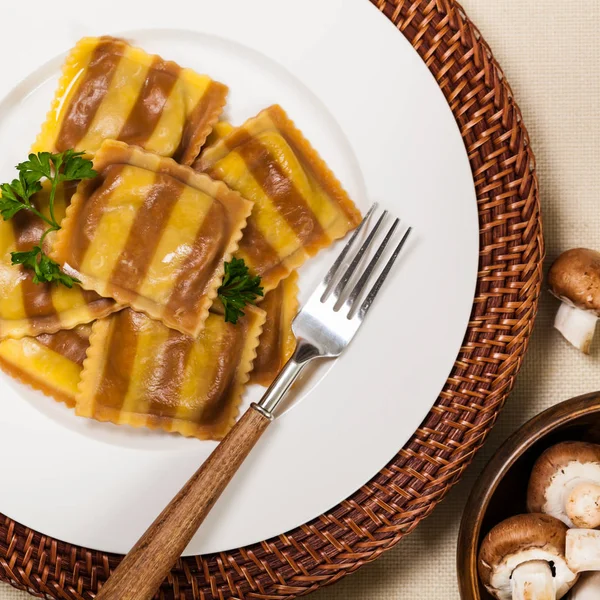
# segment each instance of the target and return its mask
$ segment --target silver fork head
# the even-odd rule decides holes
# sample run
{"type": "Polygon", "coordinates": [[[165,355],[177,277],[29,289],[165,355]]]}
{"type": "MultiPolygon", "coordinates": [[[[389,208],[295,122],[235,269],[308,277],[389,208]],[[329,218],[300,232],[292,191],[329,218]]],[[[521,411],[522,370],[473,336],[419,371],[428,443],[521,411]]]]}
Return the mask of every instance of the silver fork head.
{"type": "Polygon", "coordinates": [[[318,356],[329,357],[338,357],[352,339],[358,330],[404,246],[411,232],[411,227],[406,228],[378,276],[378,268],[385,254],[385,250],[394,237],[401,220],[396,218],[388,228],[384,238],[374,252],[372,257],[366,266],[364,264],[378,232],[386,220],[387,210],[380,216],[375,225],[371,227],[371,221],[377,209],[377,204],[373,204],[327,274],[296,317],[292,325],[294,333],[299,341],[298,348],[306,352],[309,345],[313,350],[309,350],[310,358],[318,356]],[[374,282],[366,294],[367,285],[374,282]]]}

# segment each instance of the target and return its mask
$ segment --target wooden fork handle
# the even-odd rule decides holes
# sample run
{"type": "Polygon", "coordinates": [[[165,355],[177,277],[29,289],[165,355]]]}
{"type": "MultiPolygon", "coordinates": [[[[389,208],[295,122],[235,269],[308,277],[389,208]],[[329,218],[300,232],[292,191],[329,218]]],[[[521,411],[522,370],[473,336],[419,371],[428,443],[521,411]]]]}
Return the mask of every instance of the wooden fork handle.
{"type": "Polygon", "coordinates": [[[250,407],[201,467],[189,480],[153,523],[123,560],[96,596],[96,600],[150,600],[156,592],[225,488],[271,421],[255,408],[250,407]]]}

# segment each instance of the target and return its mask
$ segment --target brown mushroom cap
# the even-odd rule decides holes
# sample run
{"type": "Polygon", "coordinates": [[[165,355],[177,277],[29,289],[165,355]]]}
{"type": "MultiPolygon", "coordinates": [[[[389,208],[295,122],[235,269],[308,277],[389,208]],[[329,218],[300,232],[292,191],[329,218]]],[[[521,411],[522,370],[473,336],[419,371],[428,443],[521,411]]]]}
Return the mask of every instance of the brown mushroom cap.
{"type": "Polygon", "coordinates": [[[543,512],[543,508],[546,502],[546,491],[556,473],[572,462],[589,463],[600,462],[600,445],[583,442],[562,442],[551,447],[544,451],[534,464],[528,485],[527,496],[527,508],[529,512],[536,513],[543,512]]]}
{"type": "Polygon", "coordinates": [[[558,257],[551,267],[548,274],[548,282],[551,292],[560,299],[569,301],[578,308],[600,313],[600,252],[583,248],[575,248],[565,252],[558,257]]]}
{"type": "Polygon", "coordinates": [[[479,554],[478,567],[480,578],[485,585],[490,585],[494,570],[507,556],[516,554],[526,549],[539,548],[560,556],[564,556],[567,527],[559,520],[545,514],[526,514],[511,517],[495,526],[484,539],[481,545],[479,554]]]}

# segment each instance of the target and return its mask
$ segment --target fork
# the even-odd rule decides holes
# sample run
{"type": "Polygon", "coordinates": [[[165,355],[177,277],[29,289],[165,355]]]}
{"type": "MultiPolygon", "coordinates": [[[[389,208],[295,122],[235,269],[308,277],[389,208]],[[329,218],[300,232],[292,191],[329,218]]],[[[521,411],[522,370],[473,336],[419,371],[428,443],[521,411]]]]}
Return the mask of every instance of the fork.
{"type": "Polygon", "coordinates": [[[355,231],[327,274],[293,321],[292,328],[297,340],[295,352],[259,402],[252,404],[199,469],[188,481],[143,535],[96,595],[96,600],[150,600],[153,596],[204,520],[227,485],[275,416],[278,407],[293,383],[308,364],[316,359],[339,357],[358,331],[411,232],[411,227],[406,229],[381,272],[364,298],[365,287],[373,280],[377,268],[400,223],[399,218],[395,219],[365,268],[363,263],[387,217],[387,211],[383,212],[369,232],[370,223],[378,206],[374,203],[355,231]],[[360,234],[366,234],[366,240],[359,246],[360,234]]]}

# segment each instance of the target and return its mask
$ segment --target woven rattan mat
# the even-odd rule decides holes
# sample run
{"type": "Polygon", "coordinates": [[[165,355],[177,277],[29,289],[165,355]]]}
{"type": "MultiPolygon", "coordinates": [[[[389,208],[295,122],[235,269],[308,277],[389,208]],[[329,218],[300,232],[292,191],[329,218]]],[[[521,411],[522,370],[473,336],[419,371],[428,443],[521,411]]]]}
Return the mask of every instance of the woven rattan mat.
{"type": "MultiPolygon", "coordinates": [[[[472,27],[452,3],[446,0],[400,0],[380,3],[425,58],[446,93],[461,124],[476,171],[482,218],[487,236],[482,263],[487,270],[500,263],[504,274],[498,281],[491,276],[479,293],[477,331],[473,331],[470,375],[478,362],[484,365],[477,377],[462,380],[460,371],[408,452],[351,504],[346,504],[334,515],[313,523],[303,538],[297,537],[253,549],[252,556],[219,555],[209,563],[187,564],[174,585],[164,589],[167,598],[219,598],[219,591],[249,598],[281,598],[331,582],[376,556],[419,522],[461,473],[470,455],[488,429],[521,361],[521,346],[536,295],[534,198],[524,137],[508,93],[472,27]],[[187,585],[192,571],[199,574],[208,567],[210,576],[201,589],[187,585]],[[478,391],[487,387],[500,366],[504,368],[491,397],[478,391]],[[492,323],[506,326],[504,337],[484,331],[492,323]],[[493,352],[483,340],[492,335],[500,342],[493,352]],[[285,565],[284,573],[272,571],[274,564],[285,565]],[[308,547],[319,535],[323,544],[308,547]]],[[[535,131],[535,146],[543,164],[547,229],[550,222],[551,255],[575,242],[600,246],[592,203],[598,126],[591,118],[599,92],[587,78],[598,61],[598,47],[593,48],[599,15],[595,0],[585,0],[568,9],[552,0],[524,3],[517,0],[467,0],[467,7],[492,41],[526,111],[528,126],[535,131]],[[576,61],[566,52],[574,42],[576,61]],[[578,205],[565,215],[567,202],[578,205]]],[[[315,595],[321,598],[383,598],[442,599],[457,597],[454,575],[454,548],[460,508],[473,476],[482,464],[481,453],[475,467],[436,512],[396,549],[359,574],[315,595]]],[[[600,386],[600,369],[592,381],[592,358],[587,363],[568,349],[549,329],[551,302],[546,299],[524,376],[490,441],[488,451],[524,419],[552,402],[600,386]]],[[[0,569],[39,590],[50,591],[54,597],[78,598],[103,575],[103,557],[61,546],[0,521],[0,569]]]]}

